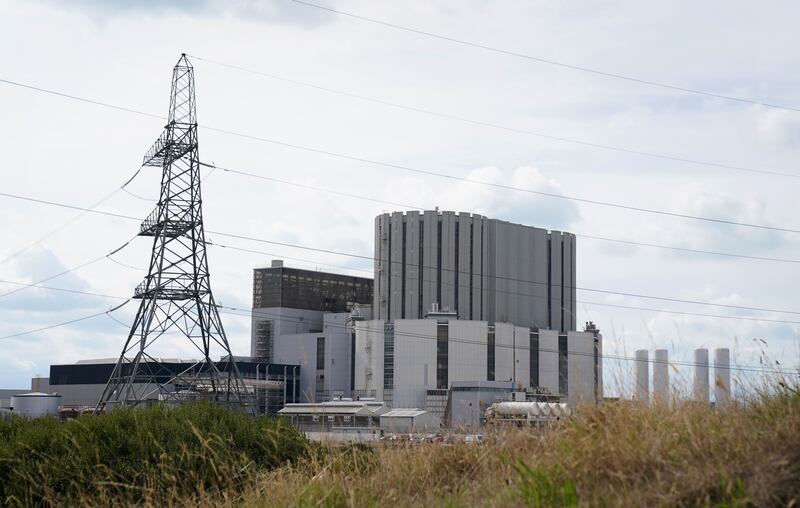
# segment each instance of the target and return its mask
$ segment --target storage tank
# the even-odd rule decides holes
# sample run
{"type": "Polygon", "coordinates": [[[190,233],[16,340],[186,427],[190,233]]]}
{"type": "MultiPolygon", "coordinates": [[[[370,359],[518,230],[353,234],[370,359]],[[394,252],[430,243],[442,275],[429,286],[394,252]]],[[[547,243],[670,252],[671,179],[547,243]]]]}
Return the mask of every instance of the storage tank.
{"type": "Polygon", "coordinates": [[[635,399],[646,403],[649,399],[649,352],[646,350],[637,350],[635,353],[635,388],[634,397],[635,399]]]}
{"type": "Polygon", "coordinates": [[[37,418],[49,416],[58,417],[58,410],[61,400],[61,395],[36,392],[16,395],[11,397],[11,406],[15,415],[30,418],[37,418]]]}
{"type": "Polygon", "coordinates": [[[694,399],[699,402],[709,403],[709,356],[708,349],[700,348],[694,351],[694,394],[694,399]]]}
{"type": "Polygon", "coordinates": [[[669,376],[668,350],[664,349],[657,349],[654,354],[653,373],[653,396],[654,402],[661,404],[668,404],[670,401],[669,376]]]}
{"type": "Polygon", "coordinates": [[[731,397],[730,364],[730,350],[727,348],[719,348],[715,350],[714,373],[715,385],[714,383],[715,403],[716,407],[723,409],[730,407],[731,397]]]}

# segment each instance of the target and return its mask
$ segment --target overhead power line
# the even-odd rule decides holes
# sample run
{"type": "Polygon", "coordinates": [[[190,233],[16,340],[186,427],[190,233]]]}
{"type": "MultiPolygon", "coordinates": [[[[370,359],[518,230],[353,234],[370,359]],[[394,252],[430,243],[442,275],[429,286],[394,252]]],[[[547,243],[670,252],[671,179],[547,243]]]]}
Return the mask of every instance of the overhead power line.
{"type": "MultiPolygon", "coordinates": [[[[374,198],[347,192],[341,192],[329,188],[299,183],[267,176],[249,171],[239,170],[218,165],[201,163],[201,165],[216,168],[226,173],[238,175],[296,187],[345,197],[395,206],[422,211],[427,209],[419,205],[408,204],[374,198]]],[[[684,252],[765,261],[789,263],[800,263],[799,259],[792,259],[758,256],[681,247],[619,239],[581,233],[570,232],[579,237],[601,241],[684,252]]],[[[549,228],[551,230],[559,228],[549,228]]]]}
{"type": "Polygon", "coordinates": [[[56,328],[70,325],[104,315],[108,315],[126,305],[130,301],[129,299],[122,303],[105,311],[78,318],[39,328],[16,333],[0,337],[0,340],[4,340],[49,330],[56,328]]]}
{"type": "Polygon", "coordinates": [[[800,178],[800,174],[797,174],[759,168],[746,167],[646,151],[625,147],[611,145],[533,131],[475,119],[457,115],[453,115],[419,107],[403,104],[336,89],[304,81],[294,79],[197,56],[192,56],[196,60],[203,61],[216,65],[268,78],[367,102],[441,118],[545,139],[588,147],[677,162],[723,169],[794,178],[800,178]]]}
{"type": "MultiPolygon", "coordinates": [[[[728,225],[767,230],[779,232],[800,233],[799,229],[743,222],[719,218],[700,216],[669,211],[590,199],[524,188],[441,173],[435,171],[417,168],[409,166],[381,161],[273,139],[209,126],[201,126],[201,128],[211,131],[299,150],[362,163],[419,174],[427,175],[454,181],[460,181],[495,188],[514,191],[556,199],[649,214],[728,225]]],[[[165,118],[129,108],[117,107],[102,102],[95,101],[57,92],[50,91],[37,87],[25,86],[29,88],[77,100],[124,111],[163,119],[165,118]]],[[[4,80],[0,81],[19,86],[19,83],[4,80]]]]}
{"type": "MultiPolygon", "coordinates": [[[[130,302],[130,298],[99,293],[86,292],[54,287],[12,281],[0,280],[1,283],[17,284],[49,290],[83,294],[114,299],[126,300],[124,302],[103,312],[96,313],[48,326],[0,337],[0,340],[10,339],[76,323],[106,314],[118,323],[125,325],[110,315],[130,302]]],[[[227,310],[231,314],[243,316],[262,316],[273,317],[280,321],[305,322],[300,319],[268,312],[262,309],[243,309],[226,305],[216,304],[218,308],[227,310]]],[[[774,369],[761,366],[742,366],[731,367],[731,370],[738,370],[769,373],[791,373],[790,369],[774,369]]],[[[422,334],[410,333],[399,333],[395,336],[436,340],[436,337],[422,334]]],[[[612,359],[630,361],[642,361],[633,357],[602,354],[603,359],[612,359]]],[[[485,343],[471,339],[466,339],[458,337],[450,337],[450,341],[472,344],[485,345],[485,343]]],[[[496,347],[512,347],[522,350],[530,350],[527,346],[497,343],[496,347]]],[[[694,362],[671,361],[667,363],[675,365],[684,365],[693,366],[698,364],[694,362]]],[[[336,323],[329,323],[325,326],[346,329],[347,325],[336,323]]],[[[588,356],[593,356],[593,353],[588,353],[569,351],[568,354],[588,356]]],[[[560,353],[555,349],[539,348],[542,352],[560,353]]],[[[367,331],[384,331],[368,328],[363,328],[367,331]]],[[[658,363],[657,359],[647,360],[653,363],[658,363]]]]}
{"type": "MultiPolygon", "coordinates": [[[[703,305],[724,308],[800,315],[800,311],[784,310],[707,302],[692,300],[607,290],[574,286],[578,290],[616,295],[697,305],[703,305]]],[[[238,234],[207,230],[209,234],[280,246],[367,260],[375,262],[374,256],[370,256],[327,249],[318,248],[238,234]]],[[[38,282],[44,282],[91,264],[114,254],[133,240],[135,236],[113,252],[38,282]]],[[[22,197],[6,193],[0,193],[0,196],[13,197],[50,205],[76,209],[84,208],[38,199],[22,197]]],[[[491,278],[531,284],[546,284],[539,281],[532,281],[494,275],[491,278]]],[[[138,218],[121,214],[109,213],[96,210],[91,212],[129,220],[140,221],[138,218]]],[[[0,294],[1,298],[11,293],[0,294]]],[[[442,271],[455,271],[443,268],[442,271]]],[[[411,262],[408,266],[416,266],[411,262]]],[[[422,266],[422,268],[434,268],[432,267],[422,266]]]]}
{"type": "Polygon", "coordinates": [[[798,107],[791,106],[722,94],[693,88],[680,86],[592,68],[540,57],[516,51],[509,50],[422,30],[340,10],[303,0],[290,0],[296,3],[338,14],[363,21],[391,28],[474,48],[545,64],[610,78],[632,82],[664,89],[729,101],[762,106],[775,109],[794,111],[800,111],[798,107]]]}
{"type": "Polygon", "coordinates": [[[636,206],[578,197],[502,184],[442,173],[430,170],[376,160],[282,141],[238,132],[229,130],[205,126],[203,129],[294,149],[373,165],[398,170],[456,181],[460,181],[495,188],[514,191],[556,199],[582,203],[637,212],[712,223],[799,234],[800,229],[774,226],[763,224],[749,223],[725,219],[686,214],[664,210],[636,206]]]}

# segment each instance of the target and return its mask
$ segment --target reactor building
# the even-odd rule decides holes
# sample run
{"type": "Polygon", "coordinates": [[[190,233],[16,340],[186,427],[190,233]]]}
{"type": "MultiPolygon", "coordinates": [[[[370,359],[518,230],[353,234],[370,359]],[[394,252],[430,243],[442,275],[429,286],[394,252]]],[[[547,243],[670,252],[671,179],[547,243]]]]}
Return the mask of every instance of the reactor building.
{"type": "Polygon", "coordinates": [[[594,402],[602,397],[602,335],[592,323],[579,332],[576,325],[576,248],[575,235],[491,219],[477,214],[437,211],[384,213],[375,218],[374,279],[284,267],[278,260],[271,267],[254,269],[252,348],[253,362],[299,365],[300,401],[317,402],[339,398],[383,400],[390,408],[422,408],[449,420],[468,421],[498,399],[594,402]]]}

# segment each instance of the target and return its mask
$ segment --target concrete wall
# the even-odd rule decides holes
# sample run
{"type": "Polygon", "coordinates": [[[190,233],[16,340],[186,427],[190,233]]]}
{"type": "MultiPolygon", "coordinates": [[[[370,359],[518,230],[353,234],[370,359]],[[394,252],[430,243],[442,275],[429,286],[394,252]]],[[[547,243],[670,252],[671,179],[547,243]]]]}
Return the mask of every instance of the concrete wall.
{"type": "Polygon", "coordinates": [[[530,384],[530,329],[526,327],[514,327],[514,378],[515,386],[524,389],[528,388],[530,384]]]}
{"type": "Polygon", "coordinates": [[[594,361],[594,334],[587,332],[567,332],[568,369],[568,403],[574,405],[584,402],[594,402],[596,397],[594,361]]]}
{"type": "MultiPolygon", "coordinates": [[[[323,312],[299,309],[276,307],[253,309],[251,321],[251,356],[255,357],[256,337],[259,322],[264,321],[272,321],[273,334],[273,338],[287,334],[291,334],[306,333],[312,330],[321,330],[323,325],[323,312]]],[[[278,363],[274,360],[267,359],[267,361],[278,363]]]]}
{"type": "Polygon", "coordinates": [[[325,378],[324,389],[332,395],[338,393],[346,396],[350,396],[351,347],[352,338],[351,327],[347,319],[348,313],[324,313],[323,332],[325,339],[325,361],[324,372],[325,378]]]}
{"type": "Polygon", "coordinates": [[[317,372],[316,357],[317,341],[318,337],[324,337],[323,332],[315,333],[286,334],[275,337],[274,363],[280,363],[300,366],[299,386],[301,402],[315,402],[317,389],[316,376],[317,372]]]}
{"type": "Polygon", "coordinates": [[[514,358],[515,354],[514,347],[514,326],[507,323],[495,323],[495,381],[513,381],[514,377],[514,358]]]}
{"type": "Polygon", "coordinates": [[[558,345],[558,331],[554,330],[539,330],[539,363],[540,367],[539,376],[539,387],[549,390],[551,394],[559,394],[558,345]]]}
{"type": "Polygon", "coordinates": [[[383,400],[383,364],[384,342],[384,320],[371,320],[369,321],[359,321],[355,323],[356,331],[356,363],[354,384],[356,390],[368,391],[375,390],[377,400],[383,400]]]}
{"type": "Polygon", "coordinates": [[[395,322],[394,375],[394,386],[392,403],[393,407],[421,408],[425,407],[427,388],[436,388],[436,377],[437,325],[436,320],[426,319],[422,320],[400,320],[395,322]]]}
{"type": "Polygon", "coordinates": [[[486,380],[487,376],[487,323],[482,321],[471,321],[449,320],[448,361],[448,379],[450,383],[461,381],[486,380]]]}

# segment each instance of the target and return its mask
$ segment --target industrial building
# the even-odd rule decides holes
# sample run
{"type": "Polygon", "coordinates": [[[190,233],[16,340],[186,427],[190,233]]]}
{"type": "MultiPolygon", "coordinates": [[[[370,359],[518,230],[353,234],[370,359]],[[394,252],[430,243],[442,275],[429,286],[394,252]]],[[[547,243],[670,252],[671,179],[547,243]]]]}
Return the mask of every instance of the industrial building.
{"type": "Polygon", "coordinates": [[[384,213],[375,218],[375,286],[373,307],[375,319],[391,322],[400,319],[423,319],[433,307],[450,312],[458,319],[465,320],[508,323],[535,329],[547,329],[565,332],[576,330],[576,242],[573,234],[516,224],[468,213],[433,210],[384,213]]]}
{"type": "Polygon", "coordinates": [[[384,213],[375,218],[375,281],[368,279],[284,267],[282,261],[273,261],[272,267],[254,270],[251,351],[255,361],[300,364],[300,401],[319,402],[341,397],[377,399],[391,408],[415,408],[428,411],[450,425],[479,425],[485,408],[495,402],[510,399],[514,392],[537,401],[595,402],[602,397],[602,336],[594,325],[576,331],[576,244],[574,235],[495,220],[476,214],[433,211],[384,213]]]}
{"type": "Polygon", "coordinates": [[[286,267],[281,260],[272,260],[272,267],[253,269],[253,299],[251,345],[252,359],[257,362],[301,365],[299,372],[300,400],[304,402],[326,401],[336,397],[353,396],[353,332],[351,324],[356,319],[371,318],[373,279],[286,267]]]}
{"type": "MultiPolygon", "coordinates": [[[[49,394],[56,394],[60,397],[59,404],[63,409],[95,408],[115,366],[117,359],[98,359],[96,360],[83,360],[73,364],[51,365],[49,378],[32,378],[32,390],[49,394]]],[[[298,401],[300,390],[300,365],[270,364],[235,358],[235,362],[250,394],[254,395],[254,405],[256,414],[274,415],[287,403],[298,401]]],[[[177,393],[190,387],[170,385],[170,380],[177,374],[198,365],[197,360],[175,359],[156,359],[149,367],[154,372],[158,372],[157,381],[164,384],[170,390],[177,393]]],[[[154,390],[150,397],[154,402],[159,400],[159,394],[154,390]]],[[[146,390],[146,385],[135,385],[134,389],[146,390]]],[[[220,361],[221,366],[228,364],[220,361]]]]}

